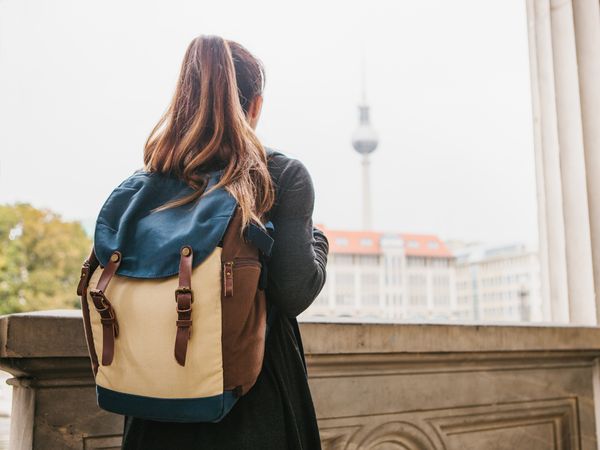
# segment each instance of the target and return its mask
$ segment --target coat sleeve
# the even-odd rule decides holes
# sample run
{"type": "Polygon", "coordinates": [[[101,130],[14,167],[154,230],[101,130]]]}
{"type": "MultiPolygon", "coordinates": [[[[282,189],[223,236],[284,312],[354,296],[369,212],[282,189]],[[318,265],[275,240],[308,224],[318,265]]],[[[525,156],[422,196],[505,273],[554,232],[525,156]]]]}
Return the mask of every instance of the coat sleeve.
{"type": "Polygon", "coordinates": [[[321,290],[325,282],[328,244],[325,234],[313,227],[312,217],[314,205],[314,190],[312,180],[305,166],[299,160],[289,159],[283,168],[277,182],[277,200],[271,220],[274,226],[274,244],[268,266],[268,276],[267,295],[270,301],[274,302],[282,313],[289,317],[295,317],[309,307],[321,290]]]}

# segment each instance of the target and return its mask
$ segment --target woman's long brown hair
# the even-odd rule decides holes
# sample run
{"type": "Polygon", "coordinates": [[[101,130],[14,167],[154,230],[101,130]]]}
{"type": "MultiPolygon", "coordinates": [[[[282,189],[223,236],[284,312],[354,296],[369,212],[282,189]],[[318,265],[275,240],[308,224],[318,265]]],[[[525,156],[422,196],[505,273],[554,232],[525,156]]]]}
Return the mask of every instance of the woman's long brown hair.
{"type": "Polygon", "coordinates": [[[180,206],[197,200],[204,193],[207,181],[206,172],[218,168],[224,169],[220,181],[212,189],[223,187],[236,199],[241,209],[244,226],[251,221],[261,223],[274,201],[273,185],[267,166],[266,153],[250,125],[246,116],[250,104],[257,95],[261,95],[264,85],[264,70],[261,63],[239,44],[216,36],[199,36],[190,43],[184,58],[174,96],[167,110],[152,131],[145,145],[144,162],[146,170],[178,177],[195,190],[191,195],[163,205],[160,209],[180,206]]]}

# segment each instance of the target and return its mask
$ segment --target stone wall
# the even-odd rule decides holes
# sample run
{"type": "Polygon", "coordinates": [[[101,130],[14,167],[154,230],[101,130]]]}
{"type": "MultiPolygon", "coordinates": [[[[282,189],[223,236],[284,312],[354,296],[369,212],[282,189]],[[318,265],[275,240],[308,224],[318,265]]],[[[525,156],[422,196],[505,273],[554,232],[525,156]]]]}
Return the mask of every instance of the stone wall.
{"type": "MultiPolygon", "coordinates": [[[[595,327],[488,326],[423,324],[353,324],[303,323],[302,328],[311,384],[325,449],[416,449],[478,450],[597,449],[596,406],[600,393],[597,361],[600,356],[600,329],[595,327]]],[[[11,449],[118,449],[123,418],[97,409],[79,312],[56,311],[0,317],[0,367],[16,376],[9,382],[14,386],[11,449]]]]}

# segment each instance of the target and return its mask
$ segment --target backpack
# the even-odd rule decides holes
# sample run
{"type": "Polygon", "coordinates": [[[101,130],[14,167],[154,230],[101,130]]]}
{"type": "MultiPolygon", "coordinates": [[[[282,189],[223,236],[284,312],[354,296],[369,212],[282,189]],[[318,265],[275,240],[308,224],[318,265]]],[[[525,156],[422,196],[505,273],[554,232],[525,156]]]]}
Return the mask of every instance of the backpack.
{"type": "Polygon", "coordinates": [[[180,180],[160,174],[138,171],[121,183],[110,195],[101,209],[97,219],[91,255],[83,264],[78,288],[88,349],[96,384],[97,401],[100,408],[115,413],[159,421],[180,422],[219,422],[254,384],[262,367],[267,327],[267,307],[264,290],[266,283],[266,264],[273,242],[268,229],[253,223],[243,229],[241,211],[235,199],[223,188],[210,190],[219,180],[221,172],[209,172],[206,190],[197,202],[157,211],[153,210],[170,201],[190,194],[193,190],[180,180]]]}

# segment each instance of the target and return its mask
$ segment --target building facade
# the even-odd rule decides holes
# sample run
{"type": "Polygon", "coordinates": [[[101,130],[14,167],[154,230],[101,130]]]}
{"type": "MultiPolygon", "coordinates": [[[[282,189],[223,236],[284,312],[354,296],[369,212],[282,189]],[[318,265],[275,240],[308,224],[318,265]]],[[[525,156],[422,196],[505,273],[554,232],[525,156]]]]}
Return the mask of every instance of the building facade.
{"type": "Polygon", "coordinates": [[[543,320],[543,309],[541,293],[540,266],[537,250],[522,244],[514,244],[501,246],[468,245],[455,249],[456,263],[457,316],[466,319],[492,322],[507,321],[522,321],[526,322],[543,320]]]}
{"type": "Polygon", "coordinates": [[[451,320],[496,322],[543,321],[543,310],[540,281],[540,267],[537,251],[522,244],[495,246],[457,242],[444,243],[438,236],[427,234],[389,233],[334,230],[323,228],[331,244],[327,272],[327,281],[320,295],[304,314],[302,318],[351,318],[397,320],[451,320]]]}
{"type": "Polygon", "coordinates": [[[431,235],[332,230],[324,228],[330,244],[327,281],[319,297],[304,314],[304,317],[329,317],[346,318],[355,317],[379,319],[451,319],[456,304],[454,256],[437,236],[431,235]]]}

